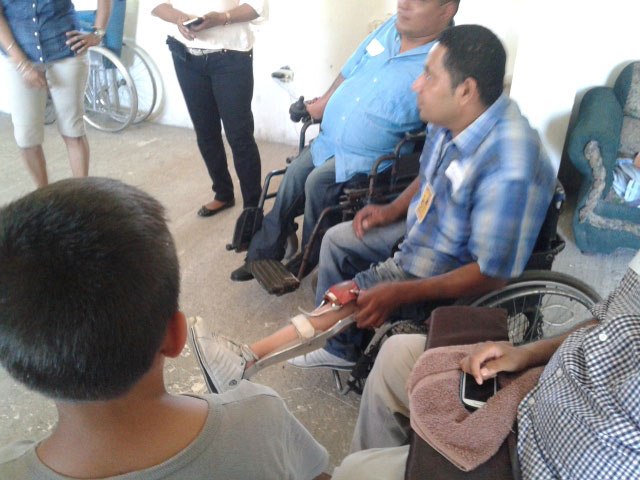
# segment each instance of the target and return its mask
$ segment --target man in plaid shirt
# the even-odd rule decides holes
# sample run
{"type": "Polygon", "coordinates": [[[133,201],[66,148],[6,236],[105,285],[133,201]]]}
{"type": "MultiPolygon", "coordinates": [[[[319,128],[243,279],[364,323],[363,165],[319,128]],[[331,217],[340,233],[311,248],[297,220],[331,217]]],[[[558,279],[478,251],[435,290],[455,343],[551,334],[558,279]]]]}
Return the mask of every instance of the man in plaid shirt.
{"type": "MultiPolygon", "coordinates": [[[[619,284],[607,298],[592,308],[594,319],[581,325],[571,333],[516,347],[506,342],[489,342],[480,344],[472,355],[463,360],[461,368],[481,382],[493,377],[499,372],[514,372],[547,364],[538,384],[521,402],[518,409],[518,458],[523,479],[621,479],[640,478],[640,361],[640,252],[637,253],[619,284]]],[[[403,479],[407,454],[409,405],[405,385],[412,366],[424,350],[424,337],[420,335],[398,335],[390,338],[383,346],[365,387],[352,444],[352,452],[334,472],[333,479],[403,479]]]]}
{"type": "Polygon", "coordinates": [[[547,211],[554,189],[556,172],[542,146],[539,137],[515,104],[503,92],[506,53],[499,39],[489,29],[476,25],[463,25],[447,29],[429,54],[423,74],[414,82],[421,118],[429,124],[418,177],[395,201],[387,205],[368,205],[357,214],[352,223],[343,223],[329,230],[322,241],[316,300],[320,304],[327,288],[353,278],[360,290],[355,317],[358,327],[330,339],[325,348],[291,360],[292,365],[308,368],[322,366],[349,367],[359,358],[363,329],[378,327],[393,314],[401,319],[423,320],[427,311],[425,304],[480,294],[501,287],[507,279],[519,276],[527,263],[547,211]],[[393,246],[401,238],[399,250],[389,259],[393,246]]]}

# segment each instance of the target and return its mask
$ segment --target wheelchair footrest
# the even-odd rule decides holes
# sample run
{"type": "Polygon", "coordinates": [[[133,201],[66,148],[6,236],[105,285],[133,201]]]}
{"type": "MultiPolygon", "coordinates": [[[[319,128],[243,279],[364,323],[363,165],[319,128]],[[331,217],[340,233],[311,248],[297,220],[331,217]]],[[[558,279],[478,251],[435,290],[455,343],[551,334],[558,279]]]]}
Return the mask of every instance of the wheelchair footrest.
{"type": "Polygon", "coordinates": [[[286,269],[281,262],[269,259],[267,260],[257,260],[250,263],[250,268],[254,277],[265,290],[270,294],[281,295],[295,290],[299,287],[300,283],[299,279],[286,269]]]}

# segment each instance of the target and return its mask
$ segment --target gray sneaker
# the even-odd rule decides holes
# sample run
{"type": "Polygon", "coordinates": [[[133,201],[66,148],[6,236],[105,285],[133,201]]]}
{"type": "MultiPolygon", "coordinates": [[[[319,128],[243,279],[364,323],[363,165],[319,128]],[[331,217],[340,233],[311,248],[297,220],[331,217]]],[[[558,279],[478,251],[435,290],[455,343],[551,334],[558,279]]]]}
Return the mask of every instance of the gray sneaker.
{"type": "Polygon", "coordinates": [[[190,318],[189,335],[194,351],[210,390],[215,393],[221,393],[235,387],[243,377],[247,362],[258,360],[247,345],[239,344],[228,338],[208,331],[200,318],[196,317],[195,321],[190,318]]]}
{"type": "Polygon", "coordinates": [[[319,349],[309,353],[295,357],[286,362],[292,365],[301,368],[329,368],[337,370],[351,370],[355,364],[355,362],[344,359],[333,354],[324,349],[319,349]]]}

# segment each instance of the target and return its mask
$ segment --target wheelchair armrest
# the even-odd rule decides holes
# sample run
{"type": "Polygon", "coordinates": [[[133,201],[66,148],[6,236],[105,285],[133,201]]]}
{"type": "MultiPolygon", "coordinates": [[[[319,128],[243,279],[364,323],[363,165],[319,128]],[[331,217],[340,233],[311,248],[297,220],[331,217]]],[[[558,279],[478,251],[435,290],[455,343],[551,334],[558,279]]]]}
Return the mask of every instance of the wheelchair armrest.
{"type": "Polygon", "coordinates": [[[508,340],[507,311],[501,308],[472,307],[468,306],[446,306],[434,309],[427,321],[428,327],[428,335],[425,349],[435,348],[445,346],[470,344],[489,340],[496,341],[508,340]]]}

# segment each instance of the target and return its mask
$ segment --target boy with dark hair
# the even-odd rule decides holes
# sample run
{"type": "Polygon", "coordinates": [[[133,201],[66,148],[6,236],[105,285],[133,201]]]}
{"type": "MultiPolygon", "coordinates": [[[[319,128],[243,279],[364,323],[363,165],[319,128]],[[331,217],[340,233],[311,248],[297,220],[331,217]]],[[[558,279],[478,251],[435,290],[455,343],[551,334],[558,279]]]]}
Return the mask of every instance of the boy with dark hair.
{"type": "Polygon", "coordinates": [[[272,478],[311,479],[321,474],[327,462],[327,453],[294,418],[277,395],[268,388],[244,382],[228,394],[199,397],[169,395],[163,384],[164,357],[177,357],[184,347],[187,329],[185,315],[178,310],[179,267],[174,243],[165,221],[163,206],[144,192],[111,179],[91,178],[67,180],[42,188],[0,210],[0,362],[15,379],[54,400],[60,417],[52,435],[38,443],[23,442],[0,449],[0,478],[104,478],[127,474],[126,479],[272,478]]]}

